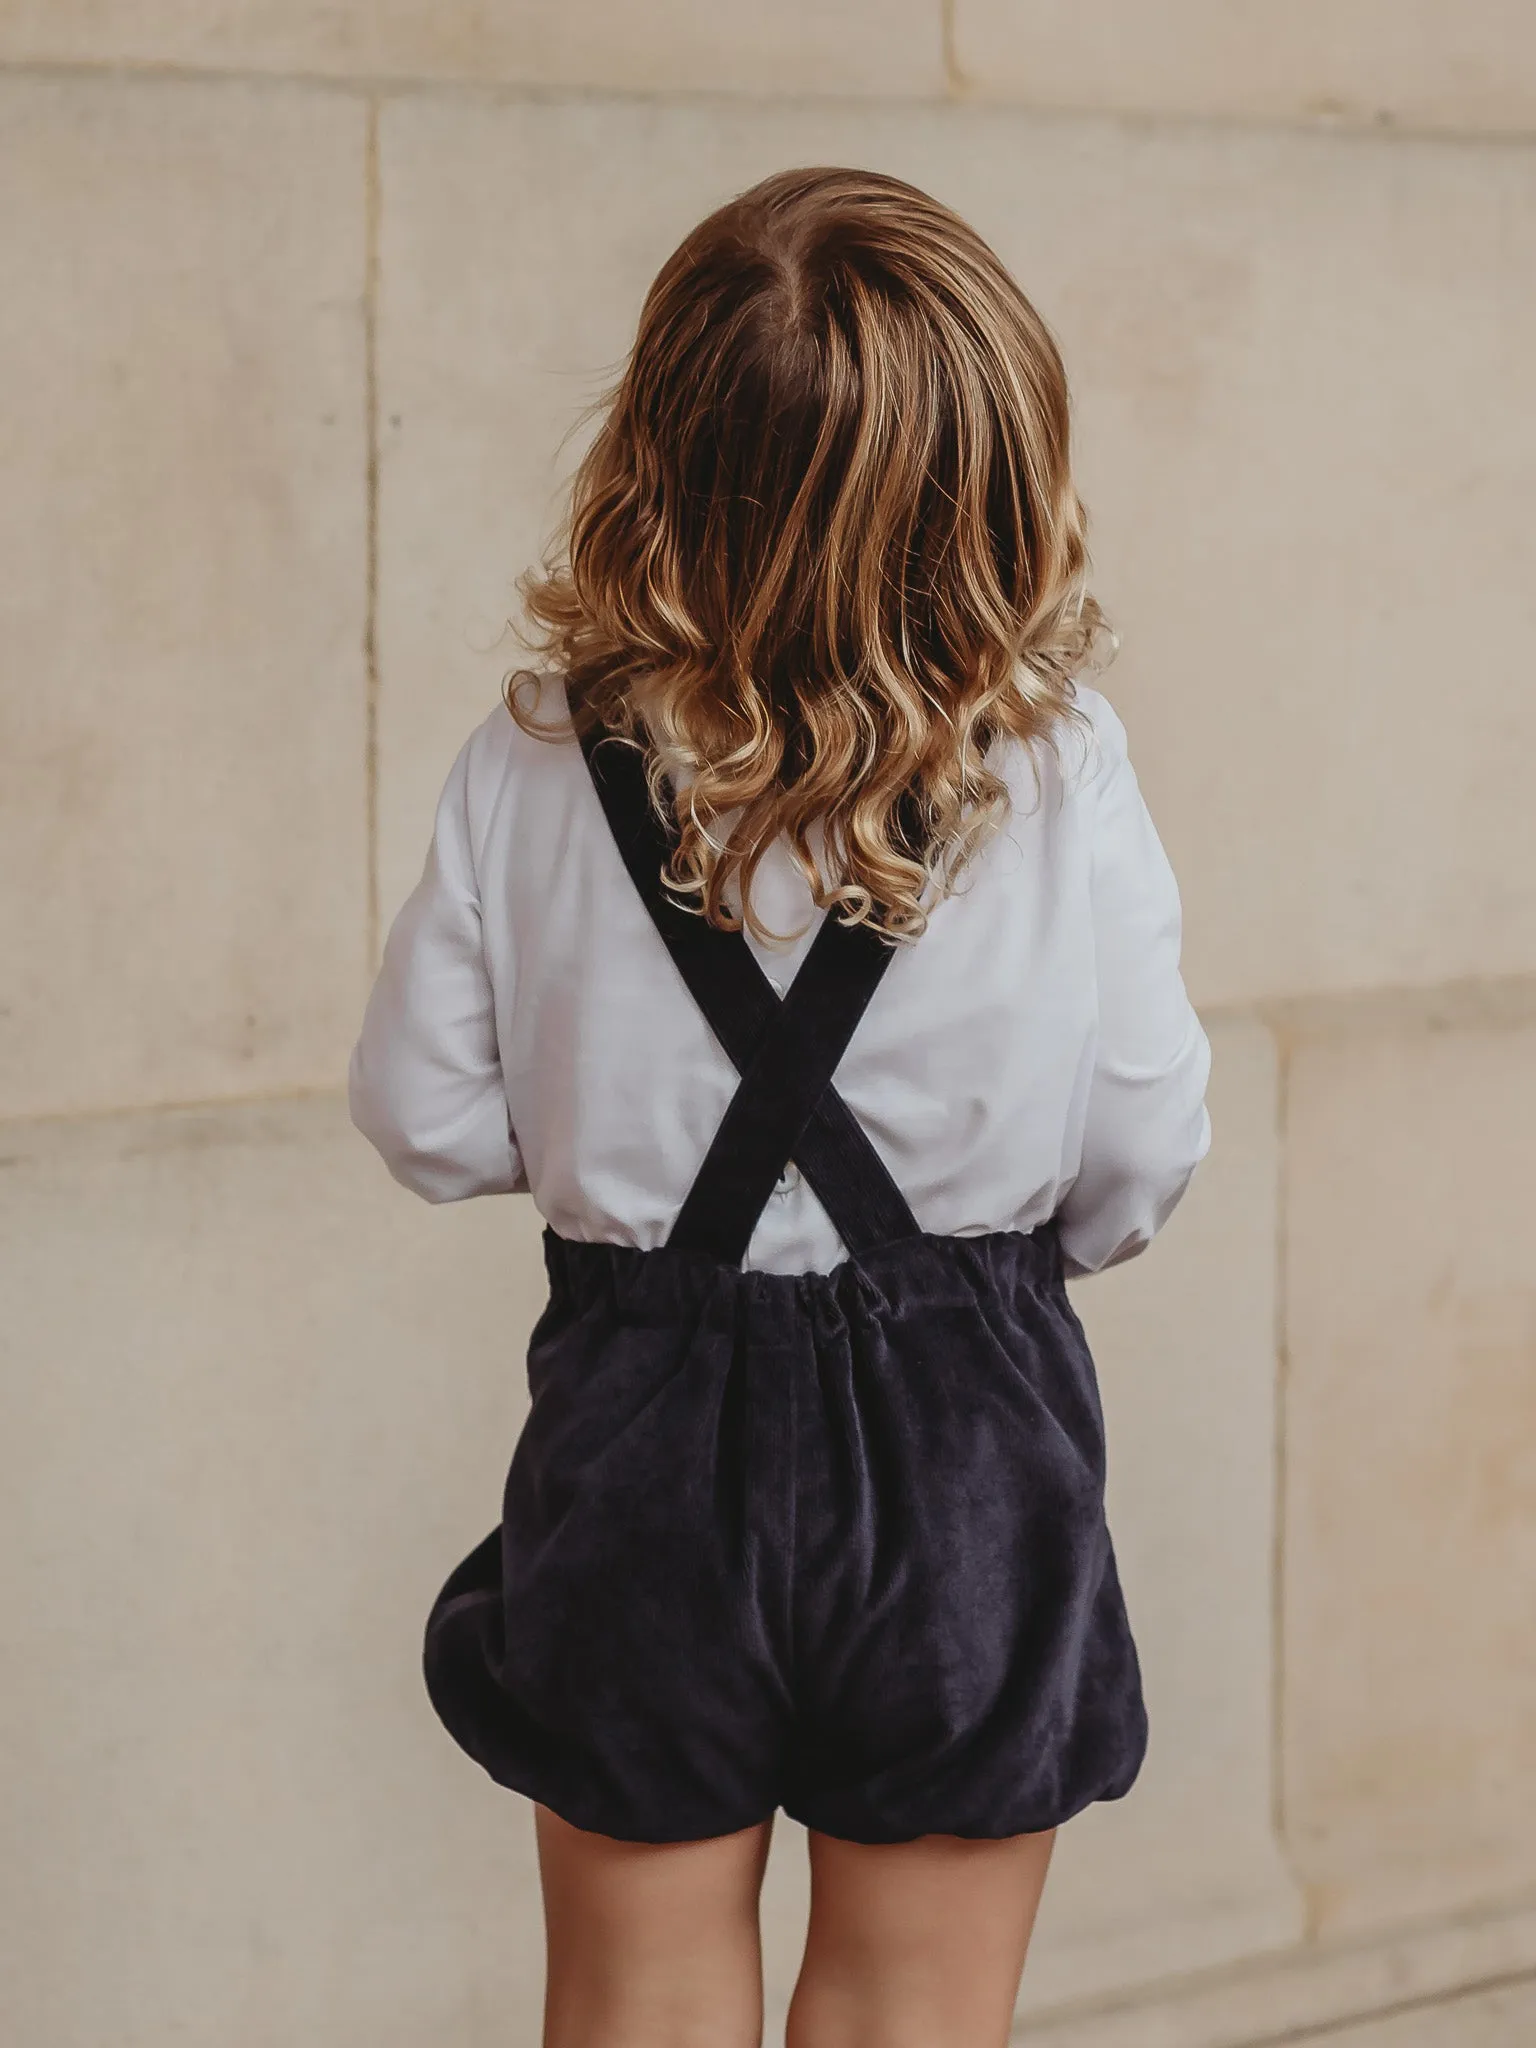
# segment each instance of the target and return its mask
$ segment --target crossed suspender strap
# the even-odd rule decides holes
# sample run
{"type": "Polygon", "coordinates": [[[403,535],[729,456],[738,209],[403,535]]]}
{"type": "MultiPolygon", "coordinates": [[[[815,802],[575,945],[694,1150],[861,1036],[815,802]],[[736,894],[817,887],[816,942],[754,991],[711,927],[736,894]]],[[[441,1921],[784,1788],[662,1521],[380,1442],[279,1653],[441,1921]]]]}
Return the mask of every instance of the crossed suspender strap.
{"type": "Polygon", "coordinates": [[[892,946],[867,925],[847,926],[828,915],[781,1003],[741,933],[722,931],[677,902],[661,881],[673,844],[650,799],[641,753],[632,745],[595,729],[581,736],[585,762],[624,865],[688,989],[742,1079],[667,1240],[671,1247],[698,1251],[740,1265],[759,1217],[787,1163],[793,1158],[851,1253],[921,1231],[892,1176],[830,1081],[892,955],[892,946]]]}

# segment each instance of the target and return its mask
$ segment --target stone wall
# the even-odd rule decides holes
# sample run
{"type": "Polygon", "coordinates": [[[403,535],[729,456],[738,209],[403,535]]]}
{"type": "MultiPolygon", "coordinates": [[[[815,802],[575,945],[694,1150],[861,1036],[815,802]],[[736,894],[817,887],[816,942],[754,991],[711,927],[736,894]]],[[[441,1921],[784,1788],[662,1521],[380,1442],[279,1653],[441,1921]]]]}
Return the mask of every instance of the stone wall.
{"type": "MultiPolygon", "coordinates": [[[[1112,1413],[1114,1512],[1157,1728],[1142,1786],[1067,1832],[1025,2001],[1057,2048],[1219,2048],[1536,1967],[1536,1278],[1536,845],[1531,504],[1536,485],[1536,23],[1519,0],[1163,0],[814,0],[335,5],[13,0],[0,9],[0,347],[7,459],[0,480],[0,1328],[8,1682],[2,1690],[8,2030],[31,2048],[291,2040],[334,2048],[536,2041],[539,1931],[526,1825],[439,1736],[417,1681],[416,1629],[443,1571],[489,1524],[520,1408],[520,1341],[540,1299],[535,1219],[521,1200],[431,1213],[394,1188],[346,1125],[338,1087],[383,924],[415,875],[441,775],[508,664],[512,581],[549,528],[565,429],[622,353],[647,278],[695,216],[773,166],[840,159],[896,170],[958,205],[992,238],[1062,335],[1074,373],[1101,591],[1125,638],[1110,684],[1186,892],[1189,981],[1215,1038],[1217,1150],[1153,1256],[1081,1290],[1112,1413]]],[[[780,2005],[793,1968],[801,1879],[788,1839],[770,1878],[770,1976],[780,2005]]]]}

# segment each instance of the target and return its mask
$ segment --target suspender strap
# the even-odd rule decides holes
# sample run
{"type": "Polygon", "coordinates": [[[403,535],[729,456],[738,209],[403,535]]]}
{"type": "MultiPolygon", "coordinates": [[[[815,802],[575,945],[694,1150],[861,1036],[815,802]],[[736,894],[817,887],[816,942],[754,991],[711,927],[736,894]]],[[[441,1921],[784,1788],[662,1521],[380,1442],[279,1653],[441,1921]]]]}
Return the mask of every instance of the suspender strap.
{"type": "Polygon", "coordinates": [[[891,945],[869,928],[826,918],[782,1005],[740,932],[723,932],[680,905],[661,883],[672,842],[650,799],[641,755],[635,747],[596,730],[583,734],[583,754],[622,860],[687,987],[742,1079],[668,1241],[739,1265],[777,1178],[793,1156],[851,1253],[919,1232],[919,1225],[895,1182],[830,1080],[892,954],[891,945]]]}
{"type": "MultiPolygon", "coordinates": [[[[760,1215],[789,1159],[804,1153],[803,1140],[818,1105],[830,1092],[831,1078],[891,956],[891,947],[867,927],[845,927],[828,917],[750,1061],[675,1223],[668,1242],[740,1263],[760,1215]]],[[[840,1143],[830,1164],[832,1200],[823,1202],[843,1236],[845,1196],[858,1184],[860,1169],[840,1143]]],[[[868,1142],[860,1131],[860,1161],[866,1159],[868,1142]]],[[[848,1217],[845,1226],[859,1228],[863,1217],[848,1217]]]]}

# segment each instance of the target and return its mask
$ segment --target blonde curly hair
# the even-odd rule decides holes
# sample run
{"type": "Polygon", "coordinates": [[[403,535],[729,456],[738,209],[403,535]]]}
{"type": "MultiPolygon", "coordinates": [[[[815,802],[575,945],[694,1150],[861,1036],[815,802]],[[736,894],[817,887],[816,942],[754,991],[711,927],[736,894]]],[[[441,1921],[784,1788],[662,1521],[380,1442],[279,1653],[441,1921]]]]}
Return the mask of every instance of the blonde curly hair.
{"type": "MultiPolygon", "coordinates": [[[[601,726],[645,750],[654,802],[676,830],[667,883],[716,925],[768,935],[751,911],[751,877],[767,849],[783,835],[819,906],[897,938],[914,936],[1008,807],[1008,787],[986,758],[1004,735],[1037,750],[1073,712],[1073,679],[1090,661],[1104,621],[1086,586],[1085,518],[1069,474],[1069,399],[1061,357],[1047,328],[989,246],[952,211],[898,179],[854,169],[802,169],[770,177],[709,216],[683,242],[649,289],[631,356],[575,477],[562,548],[522,585],[533,646],[564,676],[578,732],[601,726]]],[[[527,671],[508,678],[507,704],[523,728],[553,737],[526,699],[527,671]]]]}

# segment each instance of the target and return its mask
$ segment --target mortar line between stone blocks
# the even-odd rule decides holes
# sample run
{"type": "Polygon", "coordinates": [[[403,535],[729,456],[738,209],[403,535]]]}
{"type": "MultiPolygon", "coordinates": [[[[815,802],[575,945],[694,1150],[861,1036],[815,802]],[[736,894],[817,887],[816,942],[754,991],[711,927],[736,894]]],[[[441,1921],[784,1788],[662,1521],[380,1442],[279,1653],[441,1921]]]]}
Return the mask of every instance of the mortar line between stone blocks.
{"type": "Polygon", "coordinates": [[[365,418],[365,541],[366,553],[364,643],[365,683],[364,753],[366,861],[366,946],[370,973],[376,968],[380,951],[379,738],[380,680],[378,646],[379,499],[378,306],[380,218],[379,99],[371,95],[366,108],[364,155],[363,373],[365,418]]]}
{"type": "Polygon", "coordinates": [[[1502,1990],[1519,1988],[1536,1982],[1536,1975],[1529,1971],[1517,1970],[1476,1978],[1451,1988],[1373,2005],[1337,2015],[1333,2018],[1282,2032],[1256,2036],[1245,2034],[1233,2048],[1307,2048],[1307,2044],[1325,2043],[1377,2023],[1439,2009],[1502,1990]]]}
{"type": "Polygon", "coordinates": [[[958,61],[957,42],[957,0],[940,0],[941,60],[947,92],[953,98],[963,97],[966,91],[966,84],[958,61]]]}
{"type": "Polygon", "coordinates": [[[1290,1354],[1289,1293],[1289,1224],[1291,1145],[1291,1093],[1293,1049],[1287,1034],[1276,1032],[1276,1192],[1274,1270],[1274,1488],[1270,1569],[1271,1595],[1271,1823],[1279,1855],[1302,1901],[1304,1939],[1315,1942],[1319,1933],[1314,1895],[1297,1864],[1287,1825],[1285,1739],[1288,1712],[1285,1620],[1290,1354]]]}
{"type": "Polygon", "coordinates": [[[1264,2001],[1263,2036],[1258,2039],[1239,2021],[1240,2033],[1224,2028],[1220,2041],[1207,2030],[1200,2033],[1201,2048],[1274,2048],[1330,2030],[1355,2027],[1383,2013],[1451,2002],[1504,1984],[1536,1981],[1536,1964],[1528,1959],[1531,1943],[1518,1938],[1521,1960],[1472,1966],[1453,1964],[1413,1990],[1400,1981],[1404,1952],[1439,1937],[1470,1937],[1499,1927],[1536,1931],[1536,1892],[1526,1888],[1499,1900],[1418,1916],[1376,1929],[1249,1952],[1215,1964],[1122,1985],[1102,1994],[1068,1999],[1016,2019],[1012,2038],[1047,2038],[1054,2048],[1067,2048],[1077,2033],[1138,2014],[1198,2011],[1212,1993],[1250,1992],[1264,2001]],[[1315,2010],[1285,2023],[1274,2007],[1288,2002],[1295,1987],[1317,1982],[1319,1974],[1353,1962],[1373,1967],[1379,1972],[1384,1959],[1388,1965],[1386,1999],[1345,1995],[1327,2012],[1315,2010]]]}
{"type": "Polygon", "coordinates": [[[147,1102],[95,1106],[0,1115],[0,1147],[8,1141],[8,1133],[22,1133],[50,1127],[73,1128],[114,1121],[143,1120],[267,1108],[325,1101],[345,1105],[346,1084],[332,1081],[322,1084],[285,1086],[239,1094],[163,1099],[147,1102]]]}
{"type": "MultiPolygon", "coordinates": [[[[1447,125],[1404,119],[1315,118],[1300,114],[1255,114],[1236,110],[1124,106],[1088,101],[1043,101],[1005,96],[974,98],[962,71],[953,86],[947,76],[937,90],[862,92],[849,88],[823,92],[803,83],[777,89],[720,83],[647,86],[570,79],[362,72],[171,59],[0,56],[0,76],[62,83],[81,79],[155,83],[222,84],[312,90],[354,98],[403,99],[459,94],[495,104],[612,101],[648,105],[669,101],[680,105],[903,109],[947,106],[961,96],[995,115],[1066,124],[1087,121],[1122,129],[1259,134],[1340,139],[1374,145],[1400,141],[1461,149],[1489,146],[1536,151],[1536,132],[1529,127],[1447,125]]],[[[947,12],[958,0],[942,0],[947,12]]]]}

